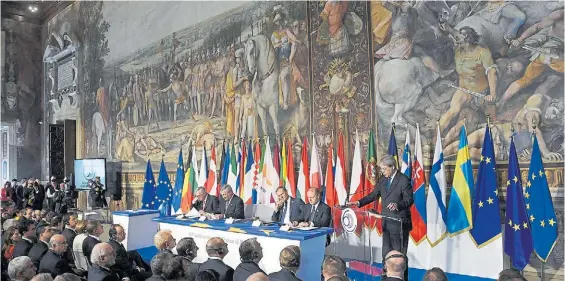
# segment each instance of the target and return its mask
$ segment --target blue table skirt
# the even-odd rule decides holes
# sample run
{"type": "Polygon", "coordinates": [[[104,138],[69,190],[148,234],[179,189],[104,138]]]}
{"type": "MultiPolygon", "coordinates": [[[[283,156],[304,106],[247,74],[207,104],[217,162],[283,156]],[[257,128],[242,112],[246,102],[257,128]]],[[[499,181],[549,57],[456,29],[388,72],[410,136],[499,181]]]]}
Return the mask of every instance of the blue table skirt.
{"type": "Polygon", "coordinates": [[[172,224],[190,226],[223,231],[238,232],[252,235],[302,241],[312,239],[320,236],[324,236],[333,233],[333,229],[324,227],[311,230],[300,230],[294,229],[288,232],[279,230],[280,226],[279,224],[271,225],[266,225],[258,227],[252,226],[252,222],[247,220],[245,221],[236,221],[232,224],[225,224],[223,220],[212,220],[200,221],[197,219],[192,219],[188,218],[184,219],[178,219],[175,217],[160,217],[152,219],[153,221],[172,224]]]}
{"type": "Polygon", "coordinates": [[[144,215],[153,214],[158,214],[160,213],[159,210],[147,209],[138,209],[140,210],[136,210],[116,211],[111,213],[114,215],[124,216],[131,217],[144,215]]]}

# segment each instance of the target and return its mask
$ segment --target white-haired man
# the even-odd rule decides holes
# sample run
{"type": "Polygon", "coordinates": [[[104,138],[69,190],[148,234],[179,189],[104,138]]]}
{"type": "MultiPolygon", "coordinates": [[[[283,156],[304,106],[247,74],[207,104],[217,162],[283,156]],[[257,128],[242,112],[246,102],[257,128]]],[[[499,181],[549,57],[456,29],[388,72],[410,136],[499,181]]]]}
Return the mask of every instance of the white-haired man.
{"type": "Polygon", "coordinates": [[[8,275],[11,281],[28,281],[33,278],[36,273],[37,269],[30,258],[26,256],[15,257],[9,264],[8,267],[8,275]]]}
{"type": "MultiPolygon", "coordinates": [[[[116,255],[111,245],[104,242],[95,245],[93,249],[90,257],[91,265],[88,271],[88,281],[120,281],[118,274],[112,271],[110,267],[115,264],[116,255]]],[[[128,278],[123,278],[128,280],[128,278]]]]}

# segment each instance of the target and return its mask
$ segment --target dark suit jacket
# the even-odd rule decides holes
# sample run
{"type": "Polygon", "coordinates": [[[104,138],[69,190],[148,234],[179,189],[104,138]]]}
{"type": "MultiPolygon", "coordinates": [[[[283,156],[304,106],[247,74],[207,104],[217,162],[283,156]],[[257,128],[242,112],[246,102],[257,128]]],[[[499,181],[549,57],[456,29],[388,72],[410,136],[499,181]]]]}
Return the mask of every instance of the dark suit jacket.
{"type": "Polygon", "coordinates": [[[110,270],[101,267],[96,264],[92,264],[94,265],[91,265],[88,271],[88,281],[121,281],[117,273],[111,272],[110,270]]]}
{"type": "Polygon", "coordinates": [[[66,273],[73,273],[71,268],[64,256],[61,256],[50,250],[42,257],[42,258],[39,264],[38,273],[50,273],[54,279],[58,275],[66,273]]]}
{"type": "MultiPolygon", "coordinates": [[[[413,190],[411,185],[411,181],[408,177],[397,170],[395,175],[391,183],[389,190],[387,191],[387,185],[388,179],[384,177],[380,179],[377,185],[369,195],[359,200],[359,207],[362,207],[381,198],[382,202],[382,215],[389,216],[402,219],[403,231],[409,231],[412,229],[410,209],[409,209],[413,203],[413,190]],[[396,203],[399,211],[391,211],[386,207],[391,203],[396,203]]],[[[382,223],[383,229],[392,233],[400,233],[400,222],[389,220],[383,218],[382,223]]]]}
{"type": "Polygon", "coordinates": [[[123,272],[124,276],[121,277],[129,276],[133,274],[135,270],[132,262],[129,258],[128,254],[124,246],[114,240],[109,240],[108,244],[109,243],[112,247],[116,255],[116,259],[114,265],[110,267],[113,271],[119,273],[123,272]]]}
{"type": "Polygon", "coordinates": [[[185,273],[189,273],[189,272],[195,275],[199,272],[199,269],[201,264],[193,262],[184,257],[182,257],[183,265],[184,265],[188,268],[188,272],[185,273]]]}
{"type": "Polygon", "coordinates": [[[37,269],[39,266],[39,264],[41,260],[45,254],[48,250],[48,245],[41,241],[38,241],[37,243],[33,245],[28,254],[28,256],[32,261],[36,267],[37,269]]]}
{"type": "Polygon", "coordinates": [[[266,273],[254,262],[241,262],[236,268],[234,272],[233,279],[235,281],[246,281],[248,277],[255,273],[259,272],[266,273]]]}
{"type": "Polygon", "coordinates": [[[60,233],[66,238],[66,241],[70,248],[72,248],[72,246],[75,236],[76,238],[77,233],[73,230],[66,228],[60,233]]]}
{"type": "Polygon", "coordinates": [[[87,259],[87,263],[90,264],[90,256],[95,245],[102,242],[90,236],[87,236],[83,242],[82,247],[83,253],[86,259],[87,259]]]}
{"type": "Polygon", "coordinates": [[[272,281],[301,281],[293,272],[285,268],[284,268],[280,270],[280,271],[269,274],[269,280],[272,281]]]}
{"type": "MultiPolygon", "coordinates": [[[[290,221],[301,221],[303,216],[302,215],[302,207],[304,203],[301,199],[297,199],[290,197],[289,196],[290,200],[290,221]]],[[[278,210],[274,210],[272,217],[272,221],[282,222],[284,218],[287,207],[285,205],[278,210]]]]}
{"type": "Polygon", "coordinates": [[[225,214],[225,218],[244,219],[244,205],[243,200],[239,197],[235,195],[234,194],[226,209],[226,205],[227,201],[225,201],[222,197],[220,200],[219,206],[220,212],[221,214],[225,214]]]}
{"type": "Polygon", "coordinates": [[[233,279],[234,270],[223,262],[223,261],[215,259],[208,259],[207,261],[200,265],[199,271],[203,271],[207,269],[211,269],[219,273],[220,277],[219,281],[232,281],[233,279]]]}
{"type": "MultiPolygon", "coordinates": [[[[331,208],[326,204],[320,201],[316,210],[312,222],[315,227],[330,227],[331,223],[331,208]]],[[[303,218],[301,220],[305,222],[309,220],[311,214],[312,208],[312,204],[305,204],[302,209],[303,218]]]]}
{"type": "Polygon", "coordinates": [[[21,240],[17,242],[14,248],[13,255],[13,257],[26,256],[28,255],[33,245],[33,244],[23,239],[19,239],[21,240]]]}
{"type": "MultiPolygon", "coordinates": [[[[204,211],[204,212],[216,214],[220,214],[219,202],[218,197],[212,195],[208,195],[206,199],[206,205],[204,211]]],[[[202,210],[202,208],[203,202],[197,200],[197,202],[193,205],[196,210],[198,211],[202,210]]]]}

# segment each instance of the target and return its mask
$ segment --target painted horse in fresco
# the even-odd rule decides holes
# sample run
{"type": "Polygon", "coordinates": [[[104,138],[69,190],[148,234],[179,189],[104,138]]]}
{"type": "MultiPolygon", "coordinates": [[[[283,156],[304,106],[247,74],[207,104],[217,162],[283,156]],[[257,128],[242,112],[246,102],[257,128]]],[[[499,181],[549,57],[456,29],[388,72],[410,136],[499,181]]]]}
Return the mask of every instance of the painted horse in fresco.
{"type": "Polygon", "coordinates": [[[258,35],[249,38],[246,42],[245,47],[245,52],[249,71],[253,77],[252,86],[252,91],[258,114],[261,120],[262,128],[264,135],[268,135],[268,124],[266,114],[268,112],[271,118],[276,136],[279,134],[278,112],[279,108],[279,63],[276,57],[275,51],[269,39],[263,35],[258,35]]]}

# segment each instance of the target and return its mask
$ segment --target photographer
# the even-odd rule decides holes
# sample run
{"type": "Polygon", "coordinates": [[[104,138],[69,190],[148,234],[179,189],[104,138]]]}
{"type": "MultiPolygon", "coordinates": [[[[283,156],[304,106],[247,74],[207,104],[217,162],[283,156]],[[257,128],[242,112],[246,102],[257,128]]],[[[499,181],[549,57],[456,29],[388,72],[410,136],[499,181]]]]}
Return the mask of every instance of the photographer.
{"type": "Polygon", "coordinates": [[[100,208],[107,207],[108,205],[105,198],[105,190],[104,186],[100,181],[100,177],[96,176],[95,181],[89,181],[90,191],[90,195],[92,208],[100,208]]]}
{"type": "Polygon", "coordinates": [[[77,197],[75,193],[75,187],[66,176],[64,179],[64,185],[65,187],[63,188],[64,192],[64,201],[68,211],[68,209],[74,209],[75,207],[75,200],[77,197]]]}

